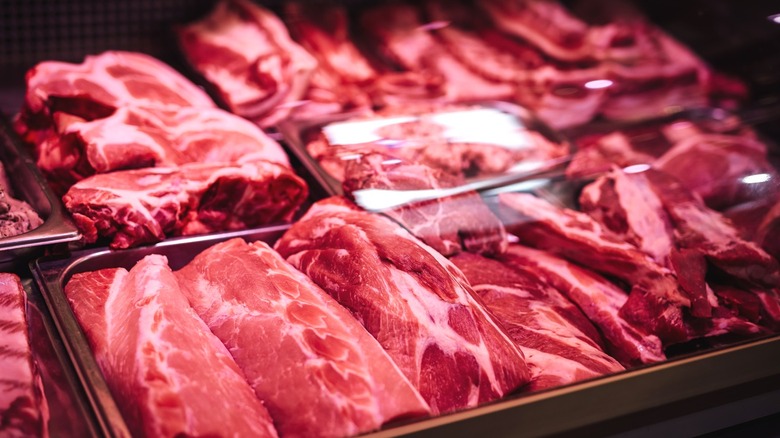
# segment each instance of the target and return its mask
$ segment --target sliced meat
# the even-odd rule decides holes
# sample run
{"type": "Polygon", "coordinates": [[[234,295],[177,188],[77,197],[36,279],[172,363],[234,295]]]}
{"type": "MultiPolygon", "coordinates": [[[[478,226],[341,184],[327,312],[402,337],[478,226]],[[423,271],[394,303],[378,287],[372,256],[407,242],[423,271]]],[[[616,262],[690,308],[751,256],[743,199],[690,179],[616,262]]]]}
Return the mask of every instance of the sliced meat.
{"type": "Polygon", "coordinates": [[[178,29],[179,42],[188,60],[217,90],[221,98],[231,111],[265,126],[270,126],[287,116],[295,104],[303,97],[317,62],[312,56],[291,39],[283,23],[272,12],[246,0],[223,0],[218,2],[210,14],[201,20],[178,29]]]}
{"type": "Polygon", "coordinates": [[[528,382],[529,374],[522,354],[481,305],[460,271],[442,256],[384,217],[364,212],[344,199],[336,197],[317,202],[276,244],[276,249],[291,263],[306,274],[352,313],[379,342],[436,413],[447,412],[472,406],[502,397],[528,382]]]}
{"type": "Polygon", "coordinates": [[[151,254],[136,264],[129,272],[121,268],[111,268],[74,275],[65,286],[65,293],[89,343],[96,360],[133,436],[277,436],[268,412],[258,399],[228,351],[190,307],[164,257],[151,254]]]}
{"type": "Polygon", "coordinates": [[[351,436],[377,429],[388,420],[424,415],[430,412],[426,403],[378,344],[344,308],[262,242],[248,244],[239,238],[206,249],[175,274],[194,309],[227,347],[245,374],[258,397],[264,401],[282,436],[351,436]]]}
{"type": "Polygon", "coordinates": [[[620,371],[624,369],[617,361],[605,353],[594,338],[600,341],[598,332],[579,309],[553,288],[506,263],[467,253],[462,253],[450,259],[463,273],[488,310],[492,313],[523,353],[531,371],[531,381],[526,389],[533,391],[559,386],[620,371]]]}
{"type": "Polygon", "coordinates": [[[219,231],[239,230],[279,222],[289,221],[308,195],[308,188],[305,182],[285,166],[261,160],[229,165],[222,163],[200,164],[188,164],[178,167],[162,167],[123,171],[94,175],[75,184],[63,198],[66,207],[73,217],[86,242],[95,242],[100,238],[109,239],[112,248],[125,248],[158,241],[172,235],[191,235],[219,231]]]}
{"type": "MultiPolygon", "coordinates": [[[[502,224],[484,203],[477,192],[469,192],[460,195],[444,197],[405,205],[383,211],[384,214],[398,222],[412,234],[445,256],[456,254],[462,250],[482,254],[500,254],[506,249],[506,233],[502,224]]],[[[384,154],[372,153],[347,162],[343,187],[347,196],[364,189],[409,190],[439,189],[457,185],[458,180],[452,181],[447,175],[421,164],[408,164],[384,154]]]]}
{"type": "Polygon", "coordinates": [[[666,360],[660,339],[656,336],[646,332],[644,328],[620,316],[620,310],[628,299],[628,295],[612,283],[595,273],[544,251],[513,244],[501,258],[503,263],[516,269],[523,269],[528,275],[532,275],[554,287],[579,307],[588,318],[600,331],[606,344],[606,351],[627,367],[658,362],[666,360]]]}
{"type": "MultiPolygon", "coordinates": [[[[0,273],[0,369],[2,373],[0,380],[0,436],[9,437],[48,437],[48,406],[45,399],[41,379],[36,368],[28,332],[27,301],[26,294],[18,276],[11,273],[0,273]]],[[[39,336],[46,336],[42,332],[39,336]]]]}

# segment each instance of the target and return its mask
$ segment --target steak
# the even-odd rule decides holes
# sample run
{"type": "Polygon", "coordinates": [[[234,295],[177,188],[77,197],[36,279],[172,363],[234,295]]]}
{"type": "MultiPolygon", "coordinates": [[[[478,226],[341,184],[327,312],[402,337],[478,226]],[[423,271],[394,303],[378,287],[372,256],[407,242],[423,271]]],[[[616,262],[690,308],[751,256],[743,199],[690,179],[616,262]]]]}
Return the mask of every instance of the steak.
{"type": "Polygon", "coordinates": [[[26,81],[27,89],[23,106],[14,126],[26,141],[35,144],[40,142],[39,136],[51,127],[55,113],[62,113],[86,120],[92,120],[108,116],[120,107],[131,105],[177,108],[187,106],[202,108],[211,108],[215,106],[207,94],[166,64],[145,54],[130,52],[110,51],[97,55],[87,56],[82,64],[76,64],[54,61],[41,62],[27,72],[26,81]]]}
{"type": "Polygon", "coordinates": [[[129,272],[121,268],[111,268],[74,275],[65,286],[65,293],[90,345],[95,358],[133,436],[277,436],[268,412],[253,391],[228,351],[188,304],[164,256],[150,255],[136,264],[129,272]]]}
{"type": "Polygon", "coordinates": [[[556,290],[513,265],[464,252],[450,259],[463,273],[488,310],[507,332],[523,353],[531,372],[531,380],[526,390],[534,391],[563,385],[620,371],[625,368],[603,351],[599,333],[581,311],[556,290]]]}
{"type": "MultiPolygon", "coordinates": [[[[41,378],[37,370],[31,347],[30,338],[28,333],[27,300],[26,294],[18,276],[10,273],[0,273],[0,368],[2,372],[0,379],[0,436],[9,437],[48,437],[48,405],[44,396],[41,378]]],[[[40,332],[39,336],[46,336],[40,332]]]]}
{"type": "Polygon", "coordinates": [[[658,362],[666,359],[660,339],[656,336],[646,332],[642,327],[620,316],[620,310],[628,299],[628,295],[618,287],[603,277],[594,272],[560,258],[549,253],[513,243],[500,259],[503,263],[516,269],[521,269],[528,275],[545,282],[556,289],[577,306],[599,330],[606,344],[605,351],[615,358],[626,367],[658,362]]]}
{"type": "Polygon", "coordinates": [[[164,109],[152,107],[129,106],[118,109],[110,116],[89,121],[56,113],[54,119],[54,126],[49,136],[38,145],[38,165],[62,191],[74,183],[93,174],[146,167],[179,165],[196,162],[212,163],[257,158],[288,165],[288,159],[281,147],[254,124],[224,111],[214,108],[183,107],[175,109],[164,109]]]}
{"type": "Polygon", "coordinates": [[[176,274],[183,291],[196,311],[220,340],[225,344],[245,374],[258,397],[264,401],[282,436],[350,436],[371,431],[394,419],[424,415],[430,412],[426,403],[378,344],[349,312],[262,242],[248,244],[239,238],[206,249],[176,274]]]}
{"type": "Polygon", "coordinates": [[[73,185],[62,199],[86,241],[91,244],[100,238],[109,239],[111,248],[125,248],[159,241],[168,236],[202,234],[217,231],[239,230],[280,222],[289,221],[308,195],[308,186],[286,166],[262,160],[255,160],[242,163],[185,164],[179,167],[162,167],[120,171],[94,175],[73,185]]]}
{"type": "Polygon", "coordinates": [[[221,98],[230,110],[263,126],[269,126],[286,117],[304,94],[317,63],[313,57],[291,39],[283,23],[271,12],[247,0],[221,0],[207,17],[178,29],[179,42],[188,61],[215,87],[221,98]]]}
{"type": "Polygon", "coordinates": [[[335,197],[317,202],[276,244],[277,251],[349,310],[378,341],[429,404],[434,414],[470,407],[502,397],[528,382],[529,374],[522,354],[479,302],[462,273],[442,256],[384,217],[364,212],[342,198],[335,197]]]}
{"type": "MultiPolygon", "coordinates": [[[[506,233],[502,224],[484,203],[477,192],[468,192],[459,195],[443,197],[409,204],[386,210],[382,213],[395,220],[416,237],[445,256],[456,254],[462,250],[482,254],[501,254],[506,248],[506,233]]],[[[363,155],[359,158],[347,162],[343,184],[344,192],[349,196],[354,192],[366,189],[407,190],[440,189],[457,185],[463,181],[421,164],[407,164],[380,153],[363,155]]]]}

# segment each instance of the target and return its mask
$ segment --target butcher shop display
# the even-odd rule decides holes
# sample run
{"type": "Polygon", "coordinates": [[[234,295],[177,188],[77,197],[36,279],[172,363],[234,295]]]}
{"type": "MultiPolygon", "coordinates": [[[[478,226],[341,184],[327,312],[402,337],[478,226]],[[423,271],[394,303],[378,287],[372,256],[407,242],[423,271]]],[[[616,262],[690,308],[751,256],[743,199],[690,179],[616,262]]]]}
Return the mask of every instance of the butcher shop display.
{"type": "Polygon", "coordinates": [[[0,238],[19,235],[35,229],[44,223],[39,214],[26,202],[14,197],[14,191],[4,166],[0,162],[0,238]]]}

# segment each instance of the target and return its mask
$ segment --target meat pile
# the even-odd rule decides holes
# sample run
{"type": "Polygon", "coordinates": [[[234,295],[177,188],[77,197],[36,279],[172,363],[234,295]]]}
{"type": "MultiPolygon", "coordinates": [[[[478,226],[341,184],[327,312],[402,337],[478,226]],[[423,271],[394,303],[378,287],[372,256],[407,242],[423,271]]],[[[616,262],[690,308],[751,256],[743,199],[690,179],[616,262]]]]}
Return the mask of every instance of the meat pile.
{"type": "Polygon", "coordinates": [[[2,373],[0,380],[0,436],[17,437],[48,437],[48,405],[45,398],[41,379],[36,368],[28,332],[28,322],[26,306],[27,302],[26,294],[18,276],[10,273],[0,273],[0,369],[2,373]]]}
{"type": "Polygon", "coordinates": [[[440,103],[498,99],[518,103],[536,112],[548,124],[560,128],[583,124],[600,115],[613,120],[636,120],[663,115],[671,108],[700,107],[723,95],[740,96],[743,87],[717,75],[691,51],[636,13],[616,13],[600,25],[591,25],[554,0],[524,0],[389,2],[357,8],[350,16],[342,6],[331,4],[311,6],[294,2],[286,4],[279,19],[273,13],[244,0],[222,0],[208,17],[178,30],[180,43],[187,58],[217,89],[232,110],[268,126],[288,116],[309,118],[314,115],[400,105],[421,101],[440,103]]]}
{"type": "Polygon", "coordinates": [[[50,61],[40,63],[27,73],[27,97],[15,124],[16,130],[35,147],[37,163],[64,201],[88,244],[104,238],[116,249],[158,241],[167,236],[231,230],[289,220],[308,195],[307,185],[289,167],[287,156],[279,145],[254,124],[218,108],[202,90],[165,64],[144,54],[125,52],[108,52],[86,58],[82,65],[50,61]]]}
{"type": "Polygon", "coordinates": [[[43,224],[43,220],[37,212],[26,202],[18,199],[14,197],[14,191],[4,166],[0,162],[0,238],[15,236],[21,234],[31,231],[43,224]]]}

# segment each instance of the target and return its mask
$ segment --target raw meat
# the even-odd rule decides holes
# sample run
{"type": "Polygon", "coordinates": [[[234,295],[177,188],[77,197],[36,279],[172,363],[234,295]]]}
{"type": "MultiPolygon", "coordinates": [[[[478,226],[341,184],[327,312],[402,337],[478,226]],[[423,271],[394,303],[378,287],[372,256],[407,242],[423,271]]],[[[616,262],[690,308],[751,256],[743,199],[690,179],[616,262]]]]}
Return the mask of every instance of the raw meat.
{"type": "Polygon", "coordinates": [[[335,197],[317,202],[276,244],[277,251],[354,314],[383,347],[436,413],[447,412],[472,406],[502,397],[529,381],[529,373],[522,354],[482,306],[460,271],[442,256],[384,217],[364,212],[342,198],[335,197]]]}
{"type": "Polygon", "coordinates": [[[767,252],[773,256],[776,260],[780,260],[780,198],[774,205],[763,217],[753,238],[756,243],[763,248],[767,252]]]}
{"type": "Polygon", "coordinates": [[[196,311],[231,352],[248,379],[257,396],[265,402],[282,436],[350,436],[374,430],[390,420],[429,414],[428,406],[379,345],[349,313],[303,274],[296,270],[263,242],[248,244],[239,238],[206,249],[176,274],[183,290],[196,311]]]}
{"type": "Polygon", "coordinates": [[[576,141],[577,147],[566,170],[566,176],[571,179],[586,179],[611,170],[614,166],[627,167],[634,165],[648,165],[654,161],[656,157],[634,147],[628,136],[621,132],[614,132],[600,137],[597,141],[591,142],[576,141]]]}
{"type": "Polygon", "coordinates": [[[113,171],[146,167],[179,165],[187,163],[200,162],[206,163],[227,162],[257,158],[289,165],[287,157],[280,145],[268,137],[255,124],[216,108],[183,107],[175,109],[163,109],[152,107],[129,106],[117,109],[112,115],[90,121],[70,116],[55,116],[53,129],[50,135],[37,146],[38,165],[61,190],[65,190],[74,183],[93,174],[113,171]]]}
{"type": "MultiPolygon", "coordinates": [[[[0,380],[0,437],[48,437],[48,406],[44,397],[42,383],[35,365],[28,332],[28,320],[26,310],[26,295],[18,276],[10,273],[0,273],[0,369],[2,373],[0,380]]],[[[46,336],[42,332],[39,336],[46,336]]]]}
{"type": "Polygon", "coordinates": [[[655,263],[652,258],[607,229],[584,213],[557,207],[533,195],[521,193],[504,193],[499,195],[499,216],[505,224],[507,231],[518,236],[520,242],[537,248],[546,250],[597,271],[617,277],[627,282],[632,287],[628,301],[621,309],[621,316],[640,326],[647,332],[658,336],[666,344],[687,340],[688,334],[683,322],[683,309],[691,307],[690,299],[680,286],[673,272],[655,263]]]}
{"type": "Polygon", "coordinates": [[[622,366],[603,351],[600,342],[600,335],[583,313],[556,290],[509,264],[464,252],[450,259],[463,273],[486,307],[507,332],[523,353],[531,371],[531,381],[526,388],[531,391],[554,387],[623,370],[622,366]]]}
{"type": "Polygon", "coordinates": [[[677,180],[659,171],[649,170],[645,174],[672,220],[675,231],[675,236],[678,246],[695,250],[705,255],[709,262],[731,275],[760,286],[776,287],[780,285],[780,268],[777,261],[754,243],[743,240],[738,232],[724,216],[706,207],[700,199],[685,189],[677,180]]]}
{"type": "Polygon", "coordinates": [[[136,264],[129,272],[121,268],[111,268],[74,275],[65,286],[65,293],[90,345],[95,358],[133,436],[277,436],[267,410],[257,398],[230,354],[188,304],[164,256],[150,255],[136,264]]]}
{"type": "Polygon", "coordinates": [[[629,296],[609,281],[595,273],[544,251],[513,244],[500,259],[505,264],[524,271],[528,274],[546,282],[559,291],[578,306],[600,331],[606,343],[606,351],[627,367],[658,362],[666,359],[660,339],[656,336],[648,333],[639,326],[623,318],[619,312],[629,296]]]}
{"type": "Polygon", "coordinates": [[[63,199],[66,207],[73,217],[86,242],[95,242],[99,238],[109,239],[112,248],[125,248],[158,241],[172,235],[191,235],[219,231],[239,230],[278,222],[289,221],[308,195],[308,188],[305,182],[285,166],[262,160],[256,160],[228,165],[223,163],[201,164],[186,164],[179,167],[162,167],[122,171],[94,175],[73,185],[63,199]]]}
{"type": "Polygon", "coordinates": [[[15,236],[33,230],[43,224],[43,220],[39,215],[27,202],[14,198],[14,194],[10,183],[6,177],[4,165],[0,162],[0,238],[15,236]]]}
{"type": "Polygon", "coordinates": [[[27,142],[37,144],[42,130],[50,128],[55,113],[62,113],[88,120],[105,117],[113,113],[117,108],[130,105],[173,107],[191,106],[201,108],[211,108],[215,105],[208,95],[169,66],[145,54],[131,52],[109,51],[99,55],[87,56],[81,65],[54,61],[41,62],[26,74],[27,89],[24,104],[16,123],[16,128],[27,142]]]}
{"type": "MultiPolygon", "coordinates": [[[[462,250],[482,254],[501,254],[506,248],[506,232],[502,224],[483,202],[479,194],[475,192],[468,192],[460,195],[438,198],[427,201],[417,202],[386,210],[382,213],[393,219],[404,227],[412,234],[445,256],[454,255],[462,250]]],[[[421,164],[408,164],[383,154],[372,153],[347,162],[343,184],[344,192],[349,196],[354,192],[365,189],[410,190],[445,188],[461,184],[462,180],[451,178],[441,172],[421,164]]]]}
{"type": "Polygon", "coordinates": [[[285,118],[305,93],[310,78],[317,66],[317,61],[301,47],[292,41],[283,23],[271,12],[247,0],[223,0],[217,3],[210,15],[199,21],[180,28],[178,32],[180,44],[190,63],[209,81],[215,86],[221,98],[231,111],[258,123],[262,126],[269,126],[285,118]]]}

